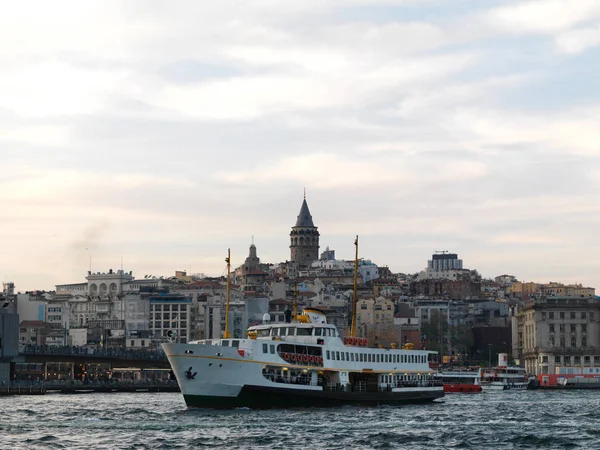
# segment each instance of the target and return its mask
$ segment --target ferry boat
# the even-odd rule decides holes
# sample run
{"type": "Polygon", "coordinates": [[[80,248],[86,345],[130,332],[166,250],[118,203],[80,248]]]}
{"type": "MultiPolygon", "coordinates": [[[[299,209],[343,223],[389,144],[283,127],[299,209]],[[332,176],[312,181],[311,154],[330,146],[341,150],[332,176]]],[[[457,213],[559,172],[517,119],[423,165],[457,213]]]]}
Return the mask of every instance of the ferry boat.
{"type": "Polygon", "coordinates": [[[481,379],[480,383],[484,391],[526,390],[529,383],[525,369],[518,367],[512,367],[507,365],[507,353],[500,353],[498,356],[499,359],[498,366],[494,368],[482,369],[481,379]]]}
{"type": "Polygon", "coordinates": [[[482,387],[480,383],[481,379],[481,372],[478,368],[477,370],[442,371],[435,375],[443,383],[444,393],[477,393],[482,392],[482,387]]]}
{"type": "MultiPolygon", "coordinates": [[[[297,315],[295,301],[293,319],[290,323],[270,323],[268,313],[263,318],[263,323],[249,328],[245,339],[232,339],[227,330],[228,307],[226,307],[226,326],[223,338],[182,343],[171,342],[162,344],[187,405],[191,407],[226,408],[242,407],[259,408],[307,406],[332,406],[346,404],[393,404],[429,402],[444,396],[443,386],[429,366],[428,357],[431,352],[404,348],[369,348],[367,339],[356,337],[356,294],[354,295],[351,336],[343,338],[335,326],[327,323],[325,314],[316,309],[305,309],[302,314],[297,315]]],[[[228,276],[227,303],[229,298],[229,256],[228,252],[228,276]]]]}

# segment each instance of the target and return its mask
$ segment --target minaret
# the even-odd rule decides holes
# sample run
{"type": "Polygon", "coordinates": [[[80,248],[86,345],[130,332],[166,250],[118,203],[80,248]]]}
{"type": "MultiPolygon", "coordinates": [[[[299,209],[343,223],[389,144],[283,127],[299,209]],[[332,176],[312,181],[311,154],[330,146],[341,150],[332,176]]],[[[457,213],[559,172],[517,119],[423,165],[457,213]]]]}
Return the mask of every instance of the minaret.
{"type": "Polygon", "coordinates": [[[306,192],[297,220],[290,233],[290,239],[291,261],[301,265],[310,265],[313,261],[317,261],[319,256],[319,233],[313,222],[306,200],[306,192]]]}

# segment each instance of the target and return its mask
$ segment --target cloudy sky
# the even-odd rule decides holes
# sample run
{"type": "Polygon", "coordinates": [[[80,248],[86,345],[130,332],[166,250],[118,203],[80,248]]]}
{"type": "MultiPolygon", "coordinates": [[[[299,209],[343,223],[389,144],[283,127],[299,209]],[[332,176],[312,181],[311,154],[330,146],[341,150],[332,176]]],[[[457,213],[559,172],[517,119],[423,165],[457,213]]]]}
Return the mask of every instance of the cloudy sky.
{"type": "Polygon", "coordinates": [[[15,281],[18,290],[51,288],[57,283],[84,281],[91,259],[94,272],[123,266],[137,275],[171,275],[176,269],[222,275],[227,247],[231,247],[233,264],[242,263],[253,235],[262,261],[289,260],[288,234],[301,206],[303,187],[323,246],[334,247],[339,258],[352,258],[354,234],[361,235],[361,255],[400,273],[422,270],[434,249],[458,252],[465,265],[491,277],[510,272],[522,280],[576,282],[600,288],[600,2],[596,0],[405,0],[109,1],[99,1],[9,2],[0,13],[0,243],[0,278],[15,281]]]}

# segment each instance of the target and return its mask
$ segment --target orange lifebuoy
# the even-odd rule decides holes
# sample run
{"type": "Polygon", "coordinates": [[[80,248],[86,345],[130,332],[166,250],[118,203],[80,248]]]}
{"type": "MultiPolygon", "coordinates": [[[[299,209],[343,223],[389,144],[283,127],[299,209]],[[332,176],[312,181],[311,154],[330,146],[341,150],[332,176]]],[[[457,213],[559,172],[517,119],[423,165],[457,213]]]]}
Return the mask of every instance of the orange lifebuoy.
{"type": "Polygon", "coordinates": [[[309,362],[313,364],[315,363],[315,356],[310,355],[312,356],[309,357],[309,362]]]}
{"type": "Polygon", "coordinates": [[[295,354],[291,354],[290,357],[291,360],[294,361],[296,360],[296,356],[295,354]]]}
{"type": "Polygon", "coordinates": [[[287,361],[289,357],[288,353],[284,353],[283,355],[283,359],[287,361]]]}
{"type": "Polygon", "coordinates": [[[308,362],[309,360],[309,359],[308,355],[304,355],[303,358],[304,362],[308,362]]]}
{"type": "Polygon", "coordinates": [[[352,340],[352,345],[356,345],[357,343],[357,338],[353,337],[352,340]]]}
{"type": "Polygon", "coordinates": [[[318,358],[319,361],[318,361],[321,365],[323,362],[323,358],[324,357],[320,356],[318,358]]]}

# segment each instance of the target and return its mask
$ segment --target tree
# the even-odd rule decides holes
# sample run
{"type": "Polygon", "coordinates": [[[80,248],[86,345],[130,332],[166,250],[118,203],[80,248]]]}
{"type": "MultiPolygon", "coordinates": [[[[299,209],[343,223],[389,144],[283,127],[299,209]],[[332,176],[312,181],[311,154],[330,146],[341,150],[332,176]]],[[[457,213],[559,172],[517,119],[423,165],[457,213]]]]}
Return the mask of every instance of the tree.
{"type": "Polygon", "coordinates": [[[447,331],[447,324],[444,315],[438,310],[431,310],[429,320],[421,324],[421,337],[425,343],[425,347],[429,350],[440,352],[442,348],[442,337],[445,331],[447,331]]]}

